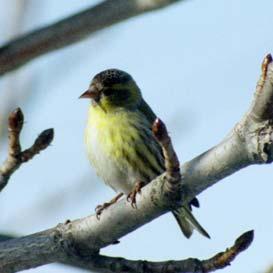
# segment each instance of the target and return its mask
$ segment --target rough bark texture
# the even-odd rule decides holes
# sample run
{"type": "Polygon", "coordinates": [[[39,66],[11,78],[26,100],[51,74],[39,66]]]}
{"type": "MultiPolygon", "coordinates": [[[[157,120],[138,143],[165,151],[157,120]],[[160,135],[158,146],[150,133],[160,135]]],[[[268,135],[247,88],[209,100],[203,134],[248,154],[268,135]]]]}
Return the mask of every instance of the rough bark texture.
{"type": "MultiPolygon", "coordinates": [[[[257,86],[253,102],[250,108],[242,119],[222,142],[208,151],[181,166],[182,172],[182,181],[178,182],[171,172],[160,176],[143,188],[141,195],[137,196],[138,209],[133,209],[129,203],[123,199],[105,210],[98,221],[95,215],[62,224],[52,229],[17,239],[9,240],[0,244],[0,272],[15,272],[51,262],[60,262],[89,267],[91,262],[95,264],[101,261],[98,253],[100,249],[115,242],[120,238],[168,211],[185,203],[201,192],[227,176],[242,168],[252,164],[271,163],[273,156],[272,140],[273,136],[273,107],[272,103],[273,97],[273,66],[272,59],[269,54],[265,59],[262,66],[262,74],[257,86]],[[166,184],[170,183],[170,178],[175,183],[183,183],[180,198],[174,200],[166,184]]],[[[171,143],[162,143],[168,153],[164,160],[174,160],[172,153],[172,147],[167,146],[171,143]]],[[[173,272],[168,270],[169,262],[165,262],[166,270],[161,272],[173,272]]],[[[102,272],[118,272],[109,268],[102,272]]],[[[175,162],[166,162],[171,166],[175,166],[175,162]]],[[[134,266],[129,260],[125,262],[134,266]]],[[[181,269],[174,272],[185,272],[181,269]]],[[[187,264],[181,263],[181,268],[187,264]]]]}
{"type": "Polygon", "coordinates": [[[37,29],[4,45],[0,49],[0,76],[19,67],[39,56],[46,53],[69,45],[85,38],[89,35],[95,32],[127,19],[143,13],[162,8],[176,2],[180,2],[183,0],[132,0],[128,1],[120,0],[107,0],[95,6],[74,15],[66,18],[51,25],[37,29]]]}

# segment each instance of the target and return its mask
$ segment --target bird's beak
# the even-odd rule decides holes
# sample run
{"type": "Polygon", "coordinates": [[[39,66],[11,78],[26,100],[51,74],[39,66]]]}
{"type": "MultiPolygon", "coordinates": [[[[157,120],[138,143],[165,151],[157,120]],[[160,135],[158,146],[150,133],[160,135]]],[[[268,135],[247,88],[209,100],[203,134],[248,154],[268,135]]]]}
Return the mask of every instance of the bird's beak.
{"type": "Polygon", "coordinates": [[[83,93],[79,98],[87,98],[95,100],[97,102],[99,101],[100,97],[100,93],[96,87],[92,85],[91,85],[88,90],[83,93]]]}

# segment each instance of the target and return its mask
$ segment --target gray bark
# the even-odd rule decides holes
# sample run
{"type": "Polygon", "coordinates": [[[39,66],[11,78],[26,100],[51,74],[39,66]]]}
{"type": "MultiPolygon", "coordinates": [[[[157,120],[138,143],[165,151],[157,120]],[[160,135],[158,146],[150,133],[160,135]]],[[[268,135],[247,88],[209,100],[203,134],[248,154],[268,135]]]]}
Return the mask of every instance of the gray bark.
{"type": "Polygon", "coordinates": [[[52,229],[25,237],[4,242],[0,244],[0,272],[14,272],[53,262],[59,262],[72,263],[80,258],[82,264],[88,256],[88,263],[94,256],[94,263],[101,248],[110,245],[120,238],[168,211],[185,203],[223,178],[251,164],[271,163],[273,156],[273,104],[273,66],[272,59],[270,55],[265,58],[262,68],[262,74],[257,86],[253,102],[250,108],[242,119],[222,142],[208,151],[181,166],[182,172],[182,187],[180,199],[174,199],[165,186],[168,181],[165,174],[160,176],[143,188],[142,193],[137,196],[138,209],[134,209],[124,198],[104,211],[99,221],[95,215],[62,224],[52,229]]]}

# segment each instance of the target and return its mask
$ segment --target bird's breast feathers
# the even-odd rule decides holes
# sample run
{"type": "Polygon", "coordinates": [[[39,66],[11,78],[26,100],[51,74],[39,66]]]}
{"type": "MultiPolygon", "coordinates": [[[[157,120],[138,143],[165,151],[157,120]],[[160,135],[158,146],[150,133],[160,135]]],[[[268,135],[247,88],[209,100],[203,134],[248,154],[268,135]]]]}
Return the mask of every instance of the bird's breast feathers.
{"type": "Polygon", "coordinates": [[[156,157],[159,153],[157,144],[152,134],[149,123],[140,111],[117,111],[113,113],[108,113],[103,111],[97,106],[90,106],[87,125],[85,135],[85,141],[87,148],[89,160],[95,169],[98,175],[104,180],[106,184],[110,185],[114,190],[129,193],[132,189],[133,185],[137,180],[148,181],[162,171],[159,165],[159,161],[156,157]]]}

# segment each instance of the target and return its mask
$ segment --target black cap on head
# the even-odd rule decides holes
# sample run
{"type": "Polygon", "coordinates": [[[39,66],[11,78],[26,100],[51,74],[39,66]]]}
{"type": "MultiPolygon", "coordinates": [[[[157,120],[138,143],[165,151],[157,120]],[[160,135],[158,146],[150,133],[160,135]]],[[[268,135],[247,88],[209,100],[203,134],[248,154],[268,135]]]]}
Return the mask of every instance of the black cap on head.
{"type": "Polygon", "coordinates": [[[103,85],[106,86],[110,86],[116,84],[123,84],[128,82],[132,80],[132,78],[128,73],[121,70],[115,69],[107,69],[97,74],[93,79],[99,82],[103,85]]]}

